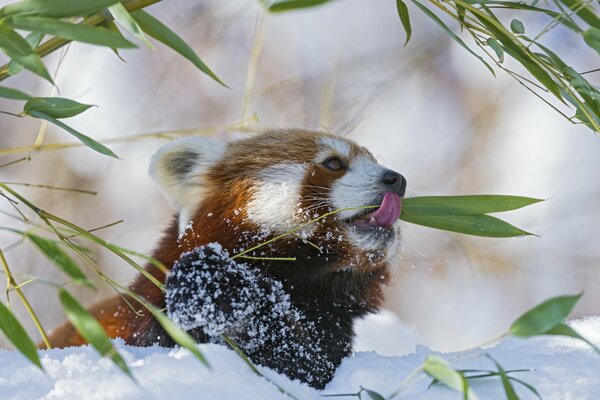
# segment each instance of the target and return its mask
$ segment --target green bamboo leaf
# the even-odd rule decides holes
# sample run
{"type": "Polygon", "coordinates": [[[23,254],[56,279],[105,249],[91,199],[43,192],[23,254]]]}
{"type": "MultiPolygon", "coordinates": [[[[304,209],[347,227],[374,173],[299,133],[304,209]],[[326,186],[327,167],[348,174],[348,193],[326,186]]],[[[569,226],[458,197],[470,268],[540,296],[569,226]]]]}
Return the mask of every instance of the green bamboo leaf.
{"type": "Polygon", "coordinates": [[[439,215],[413,214],[405,213],[403,210],[400,216],[400,220],[437,229],[477,236],[490,237],[513,237],[531,235],[531,233],[522,230],[506,222],[494,217],[487,215],[439,215]]]}
{"type": "Polygon", "coordinates": [[[517,209],[543,201],[544,200],[520,196],[498,195],[467,195],[465,196],[426,196],[407,198],[402,200],[403,211],[410,213],[437,215],[469,215],[484,214],[508,211],[517,209]]]}
{"type": "Polygon", "coordinates": [[[580,294],[554,297],[539,304],[523,314],[513,322],[508,332],[512,335],[520,337],[527,337],[544,334],[559,325],[570,313],[581,297],[583,293],[580,294]]]}
{"type": "Polygon", "coordinates": [[[361,390],[365,393],[366,393],[369,399],[374,400],[385,400],[385,397],[380,394],[379,393],[372,390],[361,387],[361,390]]]}
{"type": "Polygon", "coordinates": [[[502,24],[479,9],[472,6],[467,1],[459,0],[455,0],[473,14],[492,34],[504,47],[504,51],[510,55],[523,65],[535,78],[553,94],[562,101],[561,91],[559,86],[543,68],[536,62],[531,53],[513,34],[506,30],[502,24]]]}
{"type": "Polygon", "coordinates": [[[139,301],[152,313],[154,317],[165,330],[167,333],[176,343],[190,351],[194,356],[208,368],[211,369],[210,365],[200,350],[199,350],[197,342],[186,332],[173,322],[162,312],[156,307],[144,300],[138,296],[134,297],[139,301]]]}
{"type": "Polygon", "coordinates": [[[495,39],[491,37],[486,40],[486,42],[492,49],[496,54],[498,58],[498,62],[501,63],[504,61],[504,51],[502,47],[495,39]]]}
{"type": "Polygon", "coordinates": [[[24,106],[24,110],[28,115],[33,111],[38,111],[55,118],[68,118],[79,114],[92,107],[92,105],[84,104],[78,102],[70,99],[57,97],[39,97],[30,99],[24,106]]]}
{"type": "Polygon", "coordinates": [[[29,44],[28,42],[12,29],[0,23],[0,49],[9,57],[16,62],[20,64],[25,68],[49,81],[53,84],[53,81],[48,71],[42,61],[40,57],[29,44]]]}
{"type": "Polygon", "coordinates": [[[24,235],[29,238],[34,245],[39,249],[41,253],[45,255],[52,263],[76,282],[92,288],[94,287],[93,283],[83,274],[79,267],[65,251],[55,242],[33,234],[28,232],[27,231],[24,235]]]}
{"type": "MultiPolygon", "coordinates": [[[[44,36],[44,34],[40,32],[31,32],[24,38],[34,50],[40,43],[44,36]]],[[[8,72],[10,76],[15,75],[19,73],[23,69],[22,65],[13,60],[11,60],[8,65],[8,72]]]]}
{"type": "Polygon", "coordinates": [[[51,18],[34,16],[16,16],[5,19],[5,23],[15,28],[43,33],[57,36],[76,41],[114,48],[135,48],[137,46],[121,36],[116,35],[110,31],[99,27],[71,23],[51,18]]]}
{"type": "Polygon", "coordinates": [[[594,10],[594,9],[586,5],[580,0],[558,0],[562,3],[575,12],[580,18],[586,22],[591,26],[595,28],[600,29],[600,19],[594,10]]]}
{"type": "Polygon", "coordinates": [[[316,6],[330,2],[332,0],[283,0],[270,5],[268,9],[269,12],[281,12],[299,9],[316,6]]]}
{"type": "MultiPolygon", "coordinates": [[[[114,21],[115,20],[105,20],[99,25],[109,30],[115,34],[119,36],[123,36],[119,28],[114,21]]],[[[111,49],[121,61],[125,62],[125,61],[116,48],[111,48],[111,49]]]]}
{"type": "Polygon", "coordinates": [[[120,3],[116,3],[108,8],[109,11],[113,17],[122,27],[133,35],[141,41],[147,46],[152,49],[155,48],[146,37],[144,33],[138,24],[133,18],[124,6],[120,3]]]}
{"type": "Polygon", "coordinates": [[[525,387],[536,396],[539,400],[543,400],[543,399],[538,391],[535,387],[530,384],[512,376],[509,376],[509,379],[522,385],[525,387]]]}
{"type": "Polygon", "coordinates": [[[6,336],[9,341],[16,347],[18,351],[26,357],[39,368],[43,370],[36,347],[32,340],[18,320],[13,315],[9,309],[0,302],[0,329],[6,336]]]}
{"type": "Polygon", "coordinates": [[[398,14],[404,28],[406,35],[405,46],[407,45],[410,39],[412,31],[410,19],[408,9],[406,5],[403,0],[397,0],[396,2],[398,14]]]}
{"type": "Polygon", "coordinates": [[[71,323],[76,329],[92,346],[102,357],[107,357],[120,369],[130,377],[134,379],[132,374],[124,359],[117,350],[100,324],[71,294],[64,289],[59,289],[59,298],[67,317],[71,323]]]}
{"type": "Polygon", "coordinates": [[[460,45],[470,53],[482,62],[495,77],[495,73],[491,67],[483,58],[473,51],[470,47],[465,44],[463,40],[459,37],[436,15],[430,10],[416,0],[411,0],[415,5],[431,19],[438,24],[441,28],[445,30],[448,35],[460,45]]]}
{"type": "Polygon", "coordinates": [[[495,364],[497,369],[502,382],[502,383],[507,400],[520,400],[515,390],[510,381],[509,377],[504,369],[493,357],[488,354],[485,355],[495,364]]]}
{"type": "Polygon", "coordinates": [[[535,7],[533,3],[530,5],[523,3],[512,2],[504,1],[495,1],[485,1],[485,4],[492,5],[498,5],[503,6],[504,9],[517,10],[525,10],[537,12],[545,14],[572,30],[579,33],[583,31],[582,29],[567,16],[562,13],[557,12],[550,10],[542,8],[535,7]]]}
{"type": "Polygon", "coordinates": [[[518,34],[523,34],[525,33],[525,29],[523,24],[520,20],[514,19],[511,22],[510,26],[513,33],[518,34]]]}
{"type": "Polygon", "coordinates": [[[595,28],[591,28],[589,29],[583,33],[583,37],[586,44],[595,50],[600,54],[600,29],[595,28]]]}
{"type": "Polygon", "coordinates": [[[422,366],[424,372],[431,377],[448,387],[464,394],[467,399],[475,400],[478,398],[469,386],[467,381],[464,378],[462,374],[453,369],[451,365],[447,361],[440,357],[435,355],[430,355],[425,360],[422,366]]]}
{"type": "Polygon", "coordinates": [[[23,1],[15,2],[7,5],[0,9],[0,15],[31,14],[59,18],[77,16],[83,16],[103,9],[117,2],[119,0],[51,0],[25,0],[23,1]]]}
{"type": "Polygon", "coordinates": [[[0,86],[0,97],[9,99],[20,100],[28,100],[33,98],[33,97],[27,94],[16,89],[11,88],[3,86],[0,86]]]}
{"type": "Polygon", "coordinates": [[[594,344],[587,339],[582,336],[576,331],[568,325],[564,323],[559,323],[559,324],[550,329],[543,333],[545,335],[550,335],[565,336],[581,340],[588,344],[591,347],[600,355],[600,349],[594,344]]]}
{"type": "Polygon", "coordinates": [[[186,43],[180,37],[161,22],[141,9],[131,13],[131,14],[144,32],[150,36],[166,45],[187,59],[203,72],[222,85],[227,87],[210,69],[186,43]]]}
{"type": "Polygon", "coordinates": [[[108,148],[100,143],[85,135],[77,131],[69,126],[49,115],[40,111],[33,110],[28,114],[35,118],[47,120],[49,122],[65,130],[74,136],[88,147],[102,154],[117,158],[117,155],[108,148]]]}

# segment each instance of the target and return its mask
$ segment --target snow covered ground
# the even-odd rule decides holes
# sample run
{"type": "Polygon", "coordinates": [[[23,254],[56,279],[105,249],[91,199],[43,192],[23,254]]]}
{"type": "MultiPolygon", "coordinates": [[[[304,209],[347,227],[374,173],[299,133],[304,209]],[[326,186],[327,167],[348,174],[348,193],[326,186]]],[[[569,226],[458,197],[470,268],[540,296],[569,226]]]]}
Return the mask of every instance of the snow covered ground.
{"type": "MultiPolygon", "coordinates": [[[[247,366],[233,351],[218,345],[201,345],[202,350],[212,365],[212,371],[201,365],[188,351],[180,349],[138,348],[127,346],[117,340],[117,347],[126,358],[139,384],[134,383],[107,360],[99,358],[93,349],[86,347],[44,351],[41,359],[47,374],[42,373],[16,352],[0,350],[0,400],[57,399],[168,399],[172,400],[195,399],[287,399],[270,383],[252,373],[247,366]]],[[[357,353],[343,362],[334,379],[322,393],[267,370],[263,372],[299,399],[325,399],[322,394],[352,393],[358,391],[361,385],[387,396],[433,351],[419,344],[419,337],[387,313],[369,319],[358,327],[357,353]],[[390,356],[363,350],[373,348],[390,356]]],[[[600,398],[600,357],[580,341],[557,337],[542,337],[526,340],[510,338],[487,350],[506,369],[534,369],[529,372],[523,372],[513,375],[537,387],[544,400],[579,400],[600,398]]],[[[397,399],[460,399],[460,394],[440,386],[428,387],[431,379],[419,377],[397,399]]],[[[494,369],[492,363],[483,356],[470,356],[464,353],[447,353],[442,356],[459,368],[494,369]]],[[[473,381],[472,387],[480,399],[505,399],[502,386],[498,378],[473,381]]],[[[600,345],[600,317],[591,317],[573,322],[572,326],[593,342],[600,345]]],[[[536,398],[529,392],[514,384],[522,400],[536,398]]]]}

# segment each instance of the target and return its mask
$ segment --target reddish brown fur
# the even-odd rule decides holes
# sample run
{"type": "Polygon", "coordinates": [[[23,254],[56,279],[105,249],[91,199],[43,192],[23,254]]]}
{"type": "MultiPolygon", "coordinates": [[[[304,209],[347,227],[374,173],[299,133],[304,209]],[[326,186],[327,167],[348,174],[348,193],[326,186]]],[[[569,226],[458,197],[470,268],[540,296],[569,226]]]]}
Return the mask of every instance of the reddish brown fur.
{"type": "MultiPolygon", "coordinates": [[[[311,163],[319,148],[314,141],[324,134],[300,131],[280,131],[265,134],[229,144],[225,159],[213,166],[205,177],[204,185],[211,189],[203,200],[193,218],[192,229],[188,230],[182,240],[178,240],[177,221],[172,221],[152,256],[170,268],[182,253],[211,242],[218,242],[233,255],[242,247],[247,248],[271,238],[273,234],[261,239],[246,239],[260,229],[246,218],[245,207],[252,195],[252,184],[257,175],[268,166],[290,162],[311,163]],[[280,140],[283,134],[287,140],[280,140]]],[[[318,222],[311,240],[327,249],[324,255],[295,236],[290,236],[248,255],[280,257],[296,257],[297,262],[281,261],[243,261],[255,264],[282,282],[294,282],[285,289],[301,298],[321,297],[326,296],[334,301],[346,302],[353,298],[361,299],[360,308],[368,311],[377,310],[383,303],[383,287],[390,275],[382,253],[376,254],[374,259],[368,260],[362,250],[355,248],[348,240],[326,239],[327,233],[341,227],[333,216],[318,222]],[[360,267],[348,269],[349,263],[360,267]]],[[[136,344],[138,335],[155,330],[157,325],[153,317],[135,300],[129,299],[130,305],[118,296],[95,305],[91,309],[111,338],[120,337],[127,343],[136,344]]],[[[312,186],[329,187],[337,176],[323,170],[321,166],[313,165],[305,180],[301,196],[309,205],[311,196],[323,196],[323,190],[312,186]]],[[[165,307],[164,292],[140,274],[129,288],[161,309],[165,307]]],[[[84,340],[68,323],[54,331],[50,338],[53,347],[61,347],[84,344],[84,340]]],[[[166,277],[156,267],[149,265],[145,268],[162,283],[166,277]]],[[[353,144],[352,153],[371,155],[363,148],[353,144]]],[[[321,214],[331,211],[324,206],[314,210],[321,214]]]]}

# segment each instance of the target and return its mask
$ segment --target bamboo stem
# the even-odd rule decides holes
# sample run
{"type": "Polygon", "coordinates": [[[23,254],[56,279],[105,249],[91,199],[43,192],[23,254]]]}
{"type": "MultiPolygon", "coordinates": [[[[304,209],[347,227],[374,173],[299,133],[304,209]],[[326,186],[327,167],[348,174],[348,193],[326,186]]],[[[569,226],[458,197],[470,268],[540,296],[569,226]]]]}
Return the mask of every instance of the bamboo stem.
{"type": "Polygon", "coordinates": [[[23,293],[21,289],[20,285],[17,285],[3,253],[0,248],[0,260],[2,264],[8,280],[9,286],[7,290],[11,287],[15,290],[24,306],[32,319],[37,329],[40,334],[45,345],[47,349],[51,349],[52,347],[48,337],[43,327],[31,305],[23,293]]]}

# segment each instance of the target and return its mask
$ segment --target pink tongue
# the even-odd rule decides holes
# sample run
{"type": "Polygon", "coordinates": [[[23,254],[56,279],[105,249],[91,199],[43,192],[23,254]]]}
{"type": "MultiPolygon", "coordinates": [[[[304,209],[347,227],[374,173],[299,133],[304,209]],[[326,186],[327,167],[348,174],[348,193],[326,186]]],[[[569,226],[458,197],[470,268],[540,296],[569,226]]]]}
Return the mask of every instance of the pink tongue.
{"type": "Polygon", "coordinates": [[[375,220],[378,225],[382,226],[389,227],[395,223],[399,219],[401,211],[401,198],[396,194],[388,191],[385,195],[380,207],[374,212],[370,214],[370,217],[375,220]]]}

